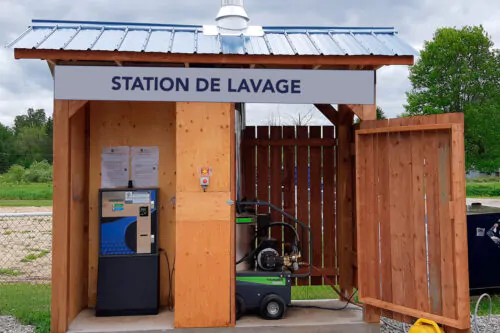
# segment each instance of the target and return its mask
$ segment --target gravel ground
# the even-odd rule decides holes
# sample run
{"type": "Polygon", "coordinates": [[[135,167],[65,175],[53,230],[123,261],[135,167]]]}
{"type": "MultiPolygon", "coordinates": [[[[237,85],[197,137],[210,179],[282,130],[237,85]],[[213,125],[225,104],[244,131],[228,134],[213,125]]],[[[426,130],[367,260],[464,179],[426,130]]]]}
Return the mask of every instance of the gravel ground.
{"type": "MultiPolygon", "coordinates": [[[[500,332],[500,314],[495,316],[491,316],[491,320],[488,327],[488,331],[484,331],[485,327],[488,322],[488,317],[478,317],[477,323],[478,329],[475,328],[474,323],[471,318],[472,326],[471,333],[495,333],[500,332]]],[[[381,328],[381,333],[408,333],[411,326],[407,324],[403,324],[383,317],[383,324],[381,328]]]]}
{"type": "Polygon", "coordinates": [[[34,331],[34,327],[30,326],[21,325],[15,318],[8,316],[0,316],[0,333],[33,333],[34,331]]]}

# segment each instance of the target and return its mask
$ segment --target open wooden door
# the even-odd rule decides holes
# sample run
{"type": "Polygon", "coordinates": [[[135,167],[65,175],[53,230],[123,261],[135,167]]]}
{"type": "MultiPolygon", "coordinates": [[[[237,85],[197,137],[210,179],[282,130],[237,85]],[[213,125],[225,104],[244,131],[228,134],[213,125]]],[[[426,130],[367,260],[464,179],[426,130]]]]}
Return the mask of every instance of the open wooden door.
{"type": "Polygon", "coordinates": [[[375,320],[381,315],[404,321],[423,317],[448,327],[450,331],[468,332],[470,328],[468,261],[466,225],[464,128],[463,113],[455,113],[420,117],[370,121],[363,121],[356,133],[356,196],[357,218],[358,274],[360,301],[367,305],[367,316],[375,320]]]}

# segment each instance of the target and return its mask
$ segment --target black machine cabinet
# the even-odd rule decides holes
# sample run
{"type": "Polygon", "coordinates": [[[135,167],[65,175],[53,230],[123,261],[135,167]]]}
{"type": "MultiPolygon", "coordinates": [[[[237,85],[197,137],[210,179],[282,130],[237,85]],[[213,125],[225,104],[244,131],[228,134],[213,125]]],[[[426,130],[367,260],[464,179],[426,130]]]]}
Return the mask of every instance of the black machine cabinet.
{"type": "Polygon", "coordinates": [[[489,207],[477,204],[473,204],[467,208],[468,253],[469,263],[469,282],[471,295],[478,295],[485,292],[490,293],[500,291],[500,265],[498,264],[500,256],[500,208],[489,207]]]}
{"type": "Polygon", "coordinates": [[[158,189],[101,189],[99,193],[99,248],[96,316],[146,315],[159,314],[159,262],[158,239],[158,189]]]}

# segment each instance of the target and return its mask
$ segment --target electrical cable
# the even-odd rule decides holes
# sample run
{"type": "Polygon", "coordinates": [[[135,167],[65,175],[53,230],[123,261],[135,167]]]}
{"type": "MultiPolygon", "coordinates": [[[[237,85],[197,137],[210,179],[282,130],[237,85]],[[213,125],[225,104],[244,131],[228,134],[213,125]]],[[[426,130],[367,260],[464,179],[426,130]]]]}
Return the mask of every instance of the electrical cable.
{"type": "Polygon", "coordinates": [[[168,310],[172,312],[174,308],[173,305],[172,281],[174,276],[175,266],[175,256],[174,258],[172,270],[170,268],[170,261],[167,254],[166,250],[162,249],[159,251],[163,252],[166,259],[169,281],[168,301],[168,310]]]}

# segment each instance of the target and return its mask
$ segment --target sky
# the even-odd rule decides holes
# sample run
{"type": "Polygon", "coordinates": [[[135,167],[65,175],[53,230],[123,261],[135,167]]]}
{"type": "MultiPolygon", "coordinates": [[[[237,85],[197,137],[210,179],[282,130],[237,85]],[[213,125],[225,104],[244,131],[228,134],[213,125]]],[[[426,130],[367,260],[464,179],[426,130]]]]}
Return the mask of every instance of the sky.
{"type": "MultiPolygon", "coordinates": [[[[14,60],[13,50],[2,47],[18,37],[29,25],[32,19],[137,22],[184,24],[213,24],[220,5],[220,0],[94,0],[76,1],[54,0],[0,0],[0,89],[0,123],[11,126],[15,116],[26,112],[28,108],[44,108],[49,116],[53,113],[53,82],[47,63],[39,60],[14,60]]],[[[399,31],[399,36],[417,50],[421,50],[425,41],[431,40],[436,29],[443,27],[460,27],[466,25],[482,25],[492,38],[496,47],[500,48],[500,6],[497,0],[378,0],[327,0],[245,0],[245,6],[250,17],[250,25],[341,26],[394,27],[399,31]]],[[[377,103],[388,117],[396,117],[403,112],[406,101],[405,92],[411,89],[407,66],[392,66],[379,69],[377,80],[377,103]]],[[[304,115],[312,109],[310,124],[328,124],[327,120],[310,105],[279,105],[253,104],[247,106],[247,125],[267,124],[270,120],[279,118],[282,124],[288,124],[300,114],[304,115]]]]}

